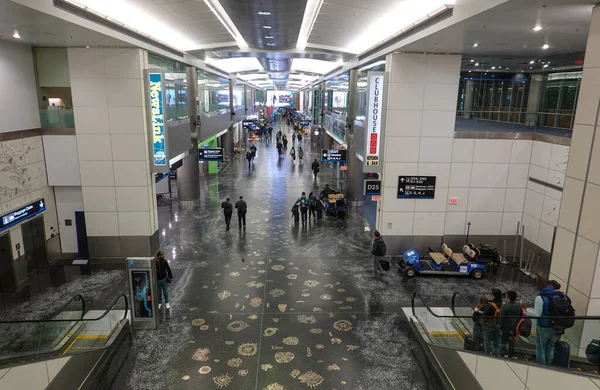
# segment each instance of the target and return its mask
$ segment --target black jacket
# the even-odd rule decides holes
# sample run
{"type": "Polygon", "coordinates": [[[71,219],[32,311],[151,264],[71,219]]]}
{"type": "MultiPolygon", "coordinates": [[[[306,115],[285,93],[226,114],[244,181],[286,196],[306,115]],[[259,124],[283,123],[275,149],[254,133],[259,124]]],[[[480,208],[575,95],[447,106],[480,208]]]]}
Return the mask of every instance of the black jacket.
{"type": "Polygon", "coordinates": [[[499,300],[493,300],[482,308],[483,316],[483,326],[487,328],[498,329],[498,323],[499,313],[500,312],[496,313],[496,309],[492,303],[493,303],[497,306],[500,311],[503,303],[501,299],[499,300]]]}
{"type": "Polygon", "coordinates": [[[155,260],[157,277],[158,280],[162,280],[166,278],[168,275],[169,279],[173,278],[171,270],[167,260],[163,258],[163,259],[156,261],[155,260]]]}
{"type": "Polygon", "coordinates": [[[226,201],[222,202],[221,206],[224,210],[224,213],[227,214],[232,214],[233,212],[233,206],[229,201],[226,201]]]}
{"type": "Polygon", "coordinates": [[[243,200],[238,200],[235,205],[236,210],[237,208],[238,214],[238,215],[242,215],[246,214],[247,210],[247,203],[243,200]]]}
{"type": "Polygon", "coordinates": [[[311,166],[311,170],[314,171],[318,171],[319,169],[319,163],[315,161],[314,160],[311,166]]]}
{"type": "Polygon", "coordinates": [[[378,237],[373,241],[372,255],[377,256],[385,256],[387,248],[382,237],[378,237]]]}

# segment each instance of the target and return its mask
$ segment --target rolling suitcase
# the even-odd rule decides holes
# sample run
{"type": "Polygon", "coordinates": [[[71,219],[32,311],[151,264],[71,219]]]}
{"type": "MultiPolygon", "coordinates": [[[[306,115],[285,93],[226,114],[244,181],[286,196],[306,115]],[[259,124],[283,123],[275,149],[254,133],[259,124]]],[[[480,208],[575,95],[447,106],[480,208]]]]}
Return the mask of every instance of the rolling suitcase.
{"type": "Polygon", "coordinates": [[[558,340],[554,348],[554,355],[552,363],[553,366],[561,367],[565,368],[569,368],[570,358],[570,346],[568,343],[561,340],[558,340]]]}

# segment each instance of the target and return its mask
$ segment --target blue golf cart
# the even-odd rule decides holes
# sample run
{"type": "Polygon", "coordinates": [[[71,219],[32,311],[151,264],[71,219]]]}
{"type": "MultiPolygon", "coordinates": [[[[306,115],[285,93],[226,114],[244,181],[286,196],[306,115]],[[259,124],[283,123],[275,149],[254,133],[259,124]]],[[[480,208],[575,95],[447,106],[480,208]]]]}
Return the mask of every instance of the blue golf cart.
{"type": "Polygon", "coordinates": [[[463,248],[463,253],[455,253],[444,243],[439,251],[430,250],[427,254],[422,256],[414,249],[410,249],[404,252],[402,260],[400,262],[399,273],[411,278],[418,274],[452,275],[465,276],[470,276],[474,279],[481,279],[486,273],[486,266],[471,259],[476,257],[471,247],[466,244],[463,248]]]}

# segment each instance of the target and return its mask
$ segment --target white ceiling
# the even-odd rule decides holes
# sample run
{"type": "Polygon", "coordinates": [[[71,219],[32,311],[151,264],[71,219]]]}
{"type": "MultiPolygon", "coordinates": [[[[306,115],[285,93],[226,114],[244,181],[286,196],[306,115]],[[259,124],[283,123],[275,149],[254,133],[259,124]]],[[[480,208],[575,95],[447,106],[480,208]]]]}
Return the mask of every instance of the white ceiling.
{"type": "Polygon", "coordinates": [[[104,46],[118,46],[123,47],[131,45],[112,37],[93,31],[46,14],[14,3],[8,0],[0,0],[0,39],[26,44],[41,46],[104,46]],[[19,32],[21,39],[13,39],[13,33],[16,28],[19,32]]]}

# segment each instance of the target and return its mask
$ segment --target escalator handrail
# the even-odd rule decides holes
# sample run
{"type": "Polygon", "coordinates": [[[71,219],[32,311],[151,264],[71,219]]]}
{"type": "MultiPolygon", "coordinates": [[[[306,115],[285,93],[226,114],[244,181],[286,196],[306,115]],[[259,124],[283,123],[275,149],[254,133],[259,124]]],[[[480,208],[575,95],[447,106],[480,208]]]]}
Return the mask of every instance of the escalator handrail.
{"type": "MultiPolygon", "coordinates": [[[[462,315],[442,315],[434,312],[418,293],[414,292],[411,297],[411,305],[413,316],[417,316],[415,312],[415,299],[418,298],[423,304],[427,311],[435,317],[440,318],[465,318],[470,319],[473,317],[470,315],[466,316],[462,315]]],[[[596,320],[600,321],[600,316],[537,316],[527,316],[527,318],[534,320],[564,319],[583,320],[596,320]]],[[[503,318],[512,319],[520,319],[524,317],[520,316],[503,316],[503,318]]]]}
{"type": "Polygon", "coordinates": [[[97,318],[89,319],[82,318],[80,319],[74,319],[54,320],[50,319],[46,320],[18,320],[0,321],[0,324],[29,323],[54,323],[77,322],[89,322],[101,320],[103,318],[111,311],[122,297],[125,301],[125,305],[124,314],[122,320],[126,319],[128,314],[129,306],[128,299],[125,294],[120,294],[110,305],[109,309],[105,310],[103,314],[97,318]]]}
{"type": "Polygon", "coordinates": [[[63,320],[51,320],[64,311],[73,301],[79,298],[82,303],[82,307],[81,316],[79,320],[85,316],[85,298],[81,294],[77,294],[71,298],[63,305],[53,314],[46,319],[38,320],[19,320],[21,319],[13,320],[8,320],[0,321],[0,324],[5,323],[12,323],[35,322],[40,322],[61,321],[65,321],[69,322],[73,321],[77,321],[79,319],[63,320]]]}
{"type": "Polygon", "coordinates": [[[467,302],[468,306],[472,311],[474,308],[470,303],[468,299],[463,296],[460,292],[455,292],[452,297],[451,304],[451,308],[452,312],[456,317],[455,306],[455,301],[457,297],[459,297],[466,302],[467,302]]]}

